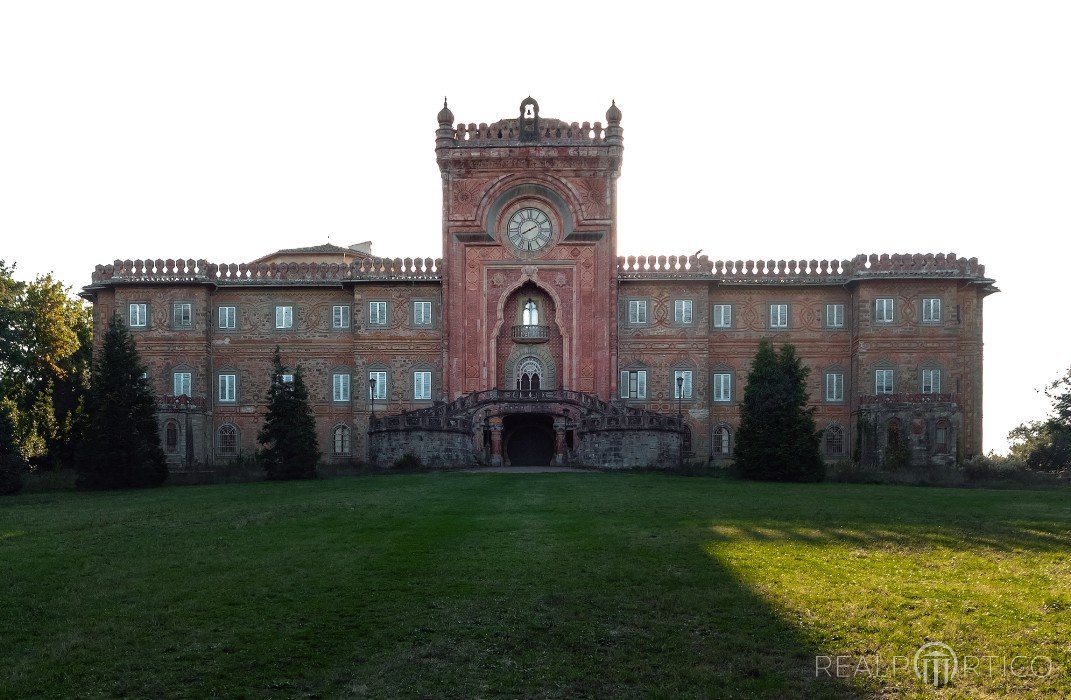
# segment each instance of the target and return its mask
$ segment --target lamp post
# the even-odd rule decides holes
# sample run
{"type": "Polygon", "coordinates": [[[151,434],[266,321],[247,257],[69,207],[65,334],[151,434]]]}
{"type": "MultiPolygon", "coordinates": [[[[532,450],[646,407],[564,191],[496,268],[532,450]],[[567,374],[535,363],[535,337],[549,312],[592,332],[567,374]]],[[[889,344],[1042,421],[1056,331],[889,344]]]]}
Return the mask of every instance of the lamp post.
{"type": "Polygon", "coordinates": [[[678,464],[683,467],[684,440],[682,406],[684,377],[683,374],[676,377],[678,405],[678,421],[680,429],[680,433],[679,437],[680,443],[678,464]]]}
{"type": "Polygon", "coordinates": [[[374,420],[374,403],[375,399],[376,379],[374,378],[369,378],[370,394],[370,420],[374,420]]]}

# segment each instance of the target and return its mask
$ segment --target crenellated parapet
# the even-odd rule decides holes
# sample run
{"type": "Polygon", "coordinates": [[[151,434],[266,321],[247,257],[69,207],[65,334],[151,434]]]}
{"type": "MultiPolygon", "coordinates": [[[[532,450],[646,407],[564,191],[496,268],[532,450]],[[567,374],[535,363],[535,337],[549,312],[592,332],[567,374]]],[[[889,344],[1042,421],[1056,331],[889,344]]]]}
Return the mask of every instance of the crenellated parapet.
{"type": "MultiPolygon", "coordinates": [[[[491,124],[483,123],[457,123],[453,128],[453,145],[462,147],[500,146],[521,142],[521,127],[518,119],[504,119],[491,124]]],[[[606,137],[606,130],[601,122],[575,122],[569,123],[556,119],[540,119],[538,142],[550,145],[586,145],[603,143],[606,137]]]]}
{"type": "Polygon", "coordinates": [[[954,253],[940,254],[860,254],[849,260],[725,260],[711,261],[705,256],[618,256],[617,273],[620,280],[669,279],[712,280],[723,283],[764,284],[837,284],[866,279],[918,277],[945,277],[969,279],[992,284],[985,276],[985,267],[975,258],[957,257],[954,253]]]}
{"type": "Polygon", "coordinates": [[[329,263],[260,263],[218,264],[194,259],[116,260],[110,265],[97,265],[92,275],[92,284],[136,283],[211,282],[218,285],[263,284],[309,284],[353,281],[437,281],[441,279],[442,260],[429,258],[386,258],[372,257],[347,264],[329,263]]]}

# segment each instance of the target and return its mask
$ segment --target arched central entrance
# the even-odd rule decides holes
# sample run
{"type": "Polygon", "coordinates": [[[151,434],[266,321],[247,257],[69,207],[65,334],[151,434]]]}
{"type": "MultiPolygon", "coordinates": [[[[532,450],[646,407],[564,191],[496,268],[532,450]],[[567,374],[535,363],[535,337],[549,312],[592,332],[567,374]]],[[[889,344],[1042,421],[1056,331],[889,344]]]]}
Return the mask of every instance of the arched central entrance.
{"type": "Polygon", "coordinates": [[[520,414],[507,416],[503,419],[503,443],[505,454],[511,466],[544,466],[553,463],[555,436],[552,417],[544,414],[520,414]]]}

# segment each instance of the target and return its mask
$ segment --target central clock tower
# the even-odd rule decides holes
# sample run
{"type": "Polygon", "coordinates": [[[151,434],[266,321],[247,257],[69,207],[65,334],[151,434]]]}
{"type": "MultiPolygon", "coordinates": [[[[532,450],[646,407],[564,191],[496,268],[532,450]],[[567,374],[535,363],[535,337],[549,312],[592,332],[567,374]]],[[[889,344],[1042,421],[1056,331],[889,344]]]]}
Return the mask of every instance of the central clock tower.
{"type": "Polygon", "coordinates": [[[613,103],[606,114],[606,123],[571,123],[541,116],[538,103],[530,97],[521,102],[517,117],[490,123],[457,123],[445,103],[437,118],[436,151],[443,187],[443,390],[448,401],[474,391],[493,389],[563,389],[584,392],[609,401],[615,394],[617,356],[616,187],[623,155],[621,112],[613,103]]]}

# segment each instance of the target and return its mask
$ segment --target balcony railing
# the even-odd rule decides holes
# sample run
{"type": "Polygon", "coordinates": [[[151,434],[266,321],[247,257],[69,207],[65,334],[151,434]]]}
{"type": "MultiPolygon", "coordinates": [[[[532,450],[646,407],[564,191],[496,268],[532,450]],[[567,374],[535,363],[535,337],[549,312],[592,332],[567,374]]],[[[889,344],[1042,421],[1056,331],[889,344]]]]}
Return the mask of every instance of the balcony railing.
{"type": "Polygon", "coordinates": [[[524,343],[537,343],[546,342],[549,337],[549,327],[544,325],[518,325],[512,327],[512,340],[524,343]]]}

